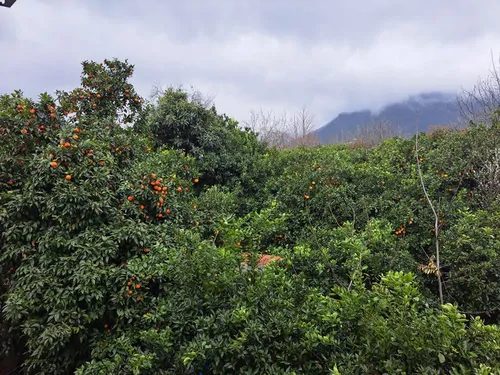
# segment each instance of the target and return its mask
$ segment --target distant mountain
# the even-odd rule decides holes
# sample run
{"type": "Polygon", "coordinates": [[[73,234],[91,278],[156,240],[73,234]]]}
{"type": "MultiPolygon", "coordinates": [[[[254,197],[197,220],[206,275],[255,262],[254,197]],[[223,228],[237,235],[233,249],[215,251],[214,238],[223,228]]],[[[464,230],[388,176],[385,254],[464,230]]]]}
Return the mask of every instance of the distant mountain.
{"type": "Polygon", "coordinates": [[[314,131],[321,143],[334,143],[352,140],[356,135],[360,129],[384,122],[389,124],[395,128],[404,136],[408,136],[415,133],[418,118],[419,131],[427,131],[430,126],[448,125],[455,123],[459,120],[459,109],[457,104],[456,95],[439,92],[432,92],[411,96],[406,100],[390,104],[386,106],[378,113],[374,113],[369,110],[365,110],[340,114],[334,119],[322,127],[314,131]]]}

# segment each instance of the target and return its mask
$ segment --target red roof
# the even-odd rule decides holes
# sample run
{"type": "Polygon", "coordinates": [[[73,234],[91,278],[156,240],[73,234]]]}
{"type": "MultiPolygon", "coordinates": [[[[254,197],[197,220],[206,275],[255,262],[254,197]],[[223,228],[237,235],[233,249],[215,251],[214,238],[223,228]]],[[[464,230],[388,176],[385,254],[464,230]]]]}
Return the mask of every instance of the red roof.
{"type": "MultiPolygon", "coordinates": [[[[279,256],[274,255],[262,254],[258,254],[258,260],[257,258],[258,265],[259,267],[263,267],[267,266],[270,262],[274,261],[283,260],[283,258],[279,256]]],[[[245,260],[241,263],[247,264],[249,260],[249,255],[250,254],[246,253],[241,254],[245,257],[245,260]]]]}

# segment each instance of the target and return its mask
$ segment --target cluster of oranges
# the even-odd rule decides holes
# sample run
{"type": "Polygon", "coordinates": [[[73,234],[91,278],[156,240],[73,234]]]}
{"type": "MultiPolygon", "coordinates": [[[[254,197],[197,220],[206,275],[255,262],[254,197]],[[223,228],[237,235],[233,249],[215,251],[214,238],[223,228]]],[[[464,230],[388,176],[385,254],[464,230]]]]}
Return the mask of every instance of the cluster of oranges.
{"type": "MultiPolygon", "coordinates": [[[[141,289],[141,284],[137,282],[135,282],[135,276],[132,276],[130,280],[130,281],[127,282],[127,294],[130,296],[132,296],[134,292],[135,291],[133,290],[138,291],[141,289]]],[[[139,302],[142,300],[142,297],[138,296],[137,298],[136,296],[136,301],[139,302]]]]}
{"type": "MultiPolygon", "coordinates": [[[[72,137],[74,140],[78,140],[79,138],[80,129],[76,127],[76,128],[73,129],[74,135],[73,133],[72,137]]],[[[71,147],[71,143],[67,140],[65,141],[61,140],[60,142],[60,146],[63,148],[69,148],[71,147]]],[[[78,146],[74,145],[72,146],[75,148],[78,146]]]]}
{"type": "Polygon", "coordinates": [[[55,107],[51,105],[48,105],[48,109],[50,113],[50,115],[48,115],[52,118],[55,118],[55,107]]]}
{"type": "MultiPolygon", "coordinates": [[[[163,207],[165,203],[165,199],[168,194],[168,187],[164,183],[163,178],[157,178],[157,176],[154,172],[149,177],[149,184],[153,190],[155,194],[160,196],[157,202],[156,201],[156,206],[159,208],[163,207]]],[[[129,202],[133,202],[136,198],[132,196],[130,196],[127,198],[129,202]]],[[[143,204],[140,204],[139,209],[144,211],[147,207],[143,204]]],[[[164,213],[159,212],[156,216],[158,218],[162,218],[164,213]]],[[[172,212],[167,208],[165,211],[166,214],[170,214],[172,212]]],[[[146,189],[146,185],[142,184],[140,189],[146,189]]],[[[149,215],[146,215],[145,218],[149,220],[149,215]]],[[[148,177],[143,177],[146,179],[148,177]]]]}
{"type": "Polygon", "coordinates": [[[400,229],[396,230],[395,233],[397,235],[405,235],[406,233],[406,228],[405,224],[403,224],[400,229]]]}
{"type": "MultiPolygon", "coordinates": [[[[18,104],[16,107],[18,112],[22,112],[26,109],[26,105],[22,104],[18,104]]],[[[33,110],[33,114],[35,112],[34,108],[33,110]]]]}
{"type": "MultiPolygon", "coordinates": [[[[405,235],[406,233],[406,226],[404,223],[399,229],[395,231],[395,234],[398,235],[405,235]]],[[[414,220],[414,219],[412,216],[409,220],[408,224],[411,225],[413,224],[414,220]]]]}
{"type": "MultiPolygon", "coordinates": [[[[309,191],[312,191],[313,190],[315,185],[316,185],[316,182],[314,181],[312,181],[310,186],[309,187],[309,191]]],[[[310,196],[307,192],[306,194],[305,192],[304,197],[305,200],[309,200],[310,198],[310,196]]]]}
{"type": "MultiPolygon", "coordinates": [[[[162,211],[156,214],[156,217],[160,219],[164,217],[164,214],[171,214],[171,210],[167,208],[163,210],[165,203],[165,199],[168,194],[168,188],[163,178],[157,178],[157,175],[155,173],[151,173],[149,177],[144,177],[145,180],[149,180],[146,185],[146,181],[141,185],[141,189],[146,189],[148,184],[154,192],[154,194],[159,196],[155,206],[162,211]]],[[[189,190],[189,187],[176,186],[178,187],[174,190],[178,193],[189,190]]],[[[145,210],[146,208],[145,204],[141,203],[139,206],[139,210],[145,210]]],[[[135,197],[129,196],[127,201],[131,202],[135,201],[135,197]]],[[[193,181],[195,183],[199,182],[199,178],[194,178],[193,181]]],[[[149,220],[149,215],[146,215],[145,218],[149,220]]],[[[172,180],[175,178],[171,177],[170,179],[172,180]]]]}

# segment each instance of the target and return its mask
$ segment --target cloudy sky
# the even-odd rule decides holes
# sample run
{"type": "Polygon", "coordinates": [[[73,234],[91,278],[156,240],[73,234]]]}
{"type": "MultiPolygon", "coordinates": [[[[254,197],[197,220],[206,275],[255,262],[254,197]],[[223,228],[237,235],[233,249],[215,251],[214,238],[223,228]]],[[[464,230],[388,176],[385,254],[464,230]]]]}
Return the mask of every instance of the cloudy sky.
{"type": "Polygon", "coordinates": [[[341,112],[369,108],[376,109],[385,104],[420,92],[441,90],[454,92],[474,84],[480,76],[487,76],[493,54],[497,62],[500,55],[500,0],[404,0],[134,0],[18,0],[11,9],[0,7],[0,94],[20,88],[30,96],[58,89],[71,89],[79,84],[80,64],[83,60],[101,61],[107,58],[127,59],[137,67],[133,82],[144,97],[150,95],[152,84],[194,86],[203,93],[216,95],[217,108],[240,121],[246,120],[251,109],[260,109],[292,112],[306,105],[315,114],[317,126],[321,126],[341,112]]]}

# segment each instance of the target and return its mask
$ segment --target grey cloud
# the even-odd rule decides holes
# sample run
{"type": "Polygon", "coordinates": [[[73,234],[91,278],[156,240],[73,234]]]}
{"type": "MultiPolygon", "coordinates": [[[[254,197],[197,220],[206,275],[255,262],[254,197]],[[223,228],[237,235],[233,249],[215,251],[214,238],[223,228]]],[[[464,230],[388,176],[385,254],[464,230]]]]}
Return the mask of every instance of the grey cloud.
{"type": "Polygon", "coordinates": [[[78,85],[81,60],[100,60],[111,57],[127,58],[137,66],[133,81],[144,95],[148,95],[152,84],[195,86],[203,91],[217,94],[216,104],[221,110],[241,120],[245,119],[251,109],[259,108],[293,111],[305,104],[310,106],[320,125],[341,111],[380,107],[393,100],[398,100],[423,91],[457,91],[472,84],[488,71],[491,50],[499,55],[500,33],[497,17],[500,12],[500,1],[488,0],[475,4],[469,0],[444,0],[437,2],[382,0],[327,1],[275,0],[193,0],[177,1],[145,0],[141,1],[123,0],[20,0],[9,10],[0,9],[0,47],[3,63],[0,75],[0,92],[8,92],[20,87],[30,95],[78,85]]]}

